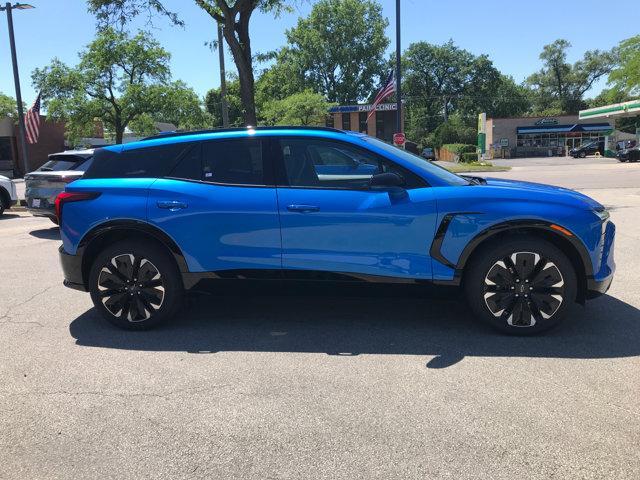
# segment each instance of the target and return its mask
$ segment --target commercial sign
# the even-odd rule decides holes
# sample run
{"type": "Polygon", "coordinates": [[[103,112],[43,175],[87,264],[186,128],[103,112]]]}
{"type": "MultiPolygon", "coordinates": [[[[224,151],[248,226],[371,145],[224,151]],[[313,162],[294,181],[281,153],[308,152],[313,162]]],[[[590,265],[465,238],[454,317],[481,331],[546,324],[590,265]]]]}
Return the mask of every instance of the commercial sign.
{"type": "MultiPolygon", "coordinates": [[[[370,112],[373,108],[373,104],[367,104],[365,105],[356,105],[336,106],[329,108],[329,113],[339,113],[362,112],[370,112]]],[[[397,103],[386,103],[377,105],[376,111],[393,111],[397,110],[397,103]]]]}
{"type": "Polygon", "coordinates": [[[394,144],[399,146],[404,145],[404,144],[406,140],[404,133],[394,133],[393,138],[393,142],[394,144]]]}
{"type": "Polygon", "coordinates": [[[507,138],[501,138],[500,141],[500,146],[503,147],[508,147],[509,145],[509,139],[507,138]]]}
{"type": "Polygon", "coordinates": [[[558,120],[553,118],[542,118],[535,122],[535,125],[540,126],[556,125],[558,124],[558,120]]]}

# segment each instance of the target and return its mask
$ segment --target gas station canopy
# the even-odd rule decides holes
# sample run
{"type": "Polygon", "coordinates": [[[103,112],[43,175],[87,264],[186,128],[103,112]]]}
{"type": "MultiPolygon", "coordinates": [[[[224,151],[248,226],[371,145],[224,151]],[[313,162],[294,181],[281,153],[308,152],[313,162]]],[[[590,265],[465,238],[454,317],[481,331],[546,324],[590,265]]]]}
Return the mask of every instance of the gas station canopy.
{"type": "Polygon", "coordinates": [[[640,116],[640,99],[621,103],[613,104],[579,111],[579,119],[582,120],[603,118],[601,119],[610,118],[619,118],[640,116]]]}

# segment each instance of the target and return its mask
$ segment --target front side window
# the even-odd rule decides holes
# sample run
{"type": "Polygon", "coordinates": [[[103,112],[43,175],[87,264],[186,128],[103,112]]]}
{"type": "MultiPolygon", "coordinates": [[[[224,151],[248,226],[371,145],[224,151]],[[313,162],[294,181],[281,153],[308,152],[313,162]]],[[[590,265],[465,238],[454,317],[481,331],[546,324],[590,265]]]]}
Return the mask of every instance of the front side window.
{"type": "Polygon", "coordinates": [[[416,188],[426,186],[425,182],[414,174],[391,162],[363,149],[345,143],[326,140],[303,138],[285,138],[279,140],[279,147],[284,165],[286,178],[289,186],[302,187],[355,189],[367,189],[372,176],[381,173],[393,172],[398,174],[404,179],[407,188],[416,188]]]}
{"type": "Polygon", "coordinates": [[[248,185],[265,185],[265,171],[262,152],[262,140],[255,138],[239,138],[205,142],[202,147],[202,155],[203,181],[225,184],[248,185]]]}

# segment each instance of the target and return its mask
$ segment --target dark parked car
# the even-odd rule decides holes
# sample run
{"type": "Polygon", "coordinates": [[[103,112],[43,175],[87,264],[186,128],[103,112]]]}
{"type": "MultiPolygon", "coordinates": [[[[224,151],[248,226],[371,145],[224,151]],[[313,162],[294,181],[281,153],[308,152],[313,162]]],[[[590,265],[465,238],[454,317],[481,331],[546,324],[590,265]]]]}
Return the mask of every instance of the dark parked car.
{"type": "Polygon", "coordinates": [[[604,155],[604,141],[596,141],[594,142],[587,143],[576,148],[571,149],[569,153],[572,157],[577,158],[584,158],[588,155],[593,155],[598,152],[602,155],[604,155]]]}
{"type": "Polygon", "coordinates": [[[81,179],[67,186],[55,201],[63,243],[59,251],[67,287],[89,292],[98,311],[117,326],[133,329],[149,328],[176,315],[186,290],[226,280],[326,281],[449,285],[458,288],[478,317],[509,333],[536,333],[557,325],[572,305],[607,291],[614,274],[613,248],[615,229],[604,206],[584,195],[567,189],[519,181],[458,176],[405,150],[365,135],[326,128],[292,127],[268,127],[174,134],[96,150],[92,166],[81,179]],[[345,155],[352,159],[345,167],[345,155]]]}
{"type": "Polygon", "coordinates": [[[621,150],[617,153],[617,157],[620,162],[638,162],[640,159],[640,145],[635,147],[621,150]]]}
{"type": "Polygon", "coordinates": [[[424,148],[421,154],[422,157],[430,161],[435,161],[436,159],[435,154],[433,149],[429,147],[425,147],[427,148],[424,148]]]}
{"type": "Polygon", "coordinates": [[[54,202],[58,194],[64,190],[66,185],[81,177],[92,162],[93,150],[72,150],[49,155],[48,160],[43,166],[25,176],[25,194],[28,210],[35,216],[44,216],[49,218],[57,224],[54,202]]]}

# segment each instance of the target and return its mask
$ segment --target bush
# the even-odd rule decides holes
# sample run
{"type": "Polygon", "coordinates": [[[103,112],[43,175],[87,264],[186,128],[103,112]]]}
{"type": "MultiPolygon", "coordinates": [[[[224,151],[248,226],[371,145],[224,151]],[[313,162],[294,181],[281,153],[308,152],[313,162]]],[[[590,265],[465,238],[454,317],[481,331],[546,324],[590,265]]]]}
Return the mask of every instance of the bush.
{"type": "Polygon", "coordinates": [[[460,155],[466,153],[473,153],[475,154],[477,147],[474,145],[459,143],[452,144],[444,144],[441,148],[445,149],[455,154],[460,155]]]}
{"type": "Polygon", "coordinates": [[[460,157],[459,161],[463,163],[470,163],[478,161],[478,154],[475,152],[471,153],[469,152],[465,152],[460,155],[460,157]]]}

